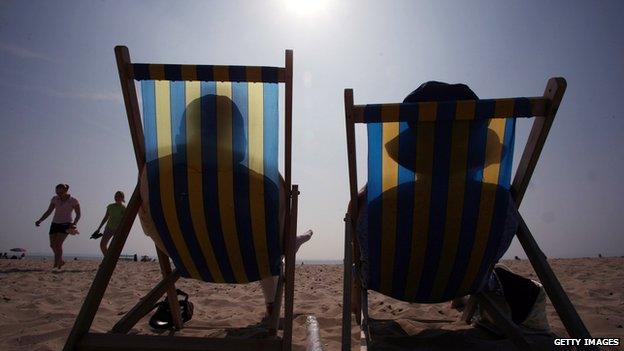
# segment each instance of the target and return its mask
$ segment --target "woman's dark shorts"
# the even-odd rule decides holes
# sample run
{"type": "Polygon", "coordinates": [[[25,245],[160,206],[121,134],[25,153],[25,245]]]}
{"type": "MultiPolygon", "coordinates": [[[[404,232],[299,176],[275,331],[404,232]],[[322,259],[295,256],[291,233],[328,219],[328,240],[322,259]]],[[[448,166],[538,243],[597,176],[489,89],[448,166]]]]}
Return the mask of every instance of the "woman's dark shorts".
{"type": "Polygon", "coordinates": [[[70,229],[70,228],[72,224],[70,223],[56,223],[52,222],[50,227],[49,234],[50,235],[61,233],[62,234],[66,234],[68,229],[70,229]]]}

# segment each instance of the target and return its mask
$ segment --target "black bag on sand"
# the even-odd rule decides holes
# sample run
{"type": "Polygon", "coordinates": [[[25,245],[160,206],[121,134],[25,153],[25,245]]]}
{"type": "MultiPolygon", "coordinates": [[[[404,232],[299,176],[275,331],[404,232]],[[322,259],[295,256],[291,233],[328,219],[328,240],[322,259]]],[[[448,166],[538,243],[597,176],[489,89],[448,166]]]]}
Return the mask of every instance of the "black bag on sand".
{"type": "MultiPolygon", "coordinates": [[[[173,319],[167,298],[166,296],[162,301],[158,302],[153,308],[156,308],[156,312],[151,317],[149,321],[149,326],[156,330],[166,330],[174,328],[173,319]]],[[[194,307],[192,303],[188,301],[189,295],[179,289],[175,289],[178,296],[183,296],[185,300],[179,300],[181,312],[182,322],[184,323],[188,321],[192,318],[194,307]]]]}
{"type": "MultiPolygon", "coordinates": [[[[538,282],[521,276],[513,272],[508,268],[501,264],[496,264],[494,271],[487,288],[484,293],[488,295],[496,306],[505,316],[516,324],[521,329],[524,334],[537,334],[550,335],[551,332],[546,313],[546,295],[543,286],[538,282]]],[[[496,334],[503,335],[502,331],[498,330],[492,316],[478,306],[475,318],[476,324],[496,334]]]]}

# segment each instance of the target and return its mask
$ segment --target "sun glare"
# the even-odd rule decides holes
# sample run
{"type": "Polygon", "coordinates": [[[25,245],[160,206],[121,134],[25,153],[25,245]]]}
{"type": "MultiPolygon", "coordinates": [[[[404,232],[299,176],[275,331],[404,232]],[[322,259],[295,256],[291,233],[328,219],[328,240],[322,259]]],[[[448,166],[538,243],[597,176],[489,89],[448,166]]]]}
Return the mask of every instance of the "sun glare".
{"type": "Polygon", "coordinates": [[[299,16],[313,16],[325,10],[327,4],[327,0],[285,0],[286,5],[289,10],[295,14],[299,16]]]}

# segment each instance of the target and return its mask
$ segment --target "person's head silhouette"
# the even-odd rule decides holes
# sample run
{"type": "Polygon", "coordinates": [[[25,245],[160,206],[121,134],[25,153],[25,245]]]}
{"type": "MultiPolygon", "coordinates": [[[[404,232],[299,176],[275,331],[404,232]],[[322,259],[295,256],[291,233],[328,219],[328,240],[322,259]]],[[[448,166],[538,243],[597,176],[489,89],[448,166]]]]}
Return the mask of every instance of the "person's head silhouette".
{"type": "MultiPolygon", "coordinates": [[[[489,151],[500,149],[501,139],[495,132],[488,128],[488,120],[470,121],[440,121],[433,123],[419,123],[415,121],[408,122],[409,127],[396,138],[386,143],[385,147],[390,157],[404,168],[414,171],[419,179],[431,177],[431,168],[419,169],[420,163],[416,162],[416,153],[427,154],[432,154],[434,150],[436,128],[453,128],[453,123],[462,124],[473,132],[480,128],[487,129],[485,133],[488,142],[483,166],[498,162],[497,153],[489,151]],[[432,139],[433,143],[422,143],[417,151],[417,137],[432,139]],[[415,153],[399,152],[399,145],[409,145],[407,149],[415,150],[415,153]]],[[[403,103],[434,102],[461,100],[479,100],[478,96],[465,84],[451,84],[435,81],[430,81],[421,85],[404,99],[403,103]]],[[[477,165],[467,165],[468,169],[477,168],[477,165]]]]}
{"type": "MultiPolygon", "coordinates": [[[[187,148],[202,150],[201,143],[215,143],[216,148],[212,150],[229,159],[233,162],[228,168],[243,162],[247,156],[247,135],[245,122],[238,106],[229,97],[222,95],[208,94],[192,101],[187,107],[185,125],[178,126],[180,130],[178,144],[187,146],[187,148]],[[184,126],[188,124],[201,127],[196,130],[190,130],[184,126]],[[185,136],[184,130],[196,134],[193,136],[185,136]]],[[[218,162],[216,166],[225,167],[224,162],[218,162]]]]}

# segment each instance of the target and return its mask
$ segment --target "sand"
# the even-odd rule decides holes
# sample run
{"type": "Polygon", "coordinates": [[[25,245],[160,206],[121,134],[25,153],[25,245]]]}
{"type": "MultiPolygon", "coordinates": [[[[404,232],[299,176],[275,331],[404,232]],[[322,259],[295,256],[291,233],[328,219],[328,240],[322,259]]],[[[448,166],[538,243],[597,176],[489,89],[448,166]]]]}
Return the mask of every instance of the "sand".
{"type": "MultiPolygon", "coordinates": [[[[50,269],[51,261],[26,260],[0,260],[0,350],[61,350],[99,263],[92,261],[70,261],[60,271],[50,269]]],[[[624,337],[624,258],[582,258],[578,259],[555,259],[550,261],[574,304],[594,337],[624,337]]],[[[193,336],[224,336],[227,328],[250,326],[260,321],[264,310],[261,290],[257,283],[245,285],[218,285],[189,280],[181,280],[178,287],[190,294],[190,299],[195,305],[194,317],[179,334],[193,336]]],[[[297,266],[296,281],[294,337],[295,350],[304,350],[306,343],[305,319],[307,315],[315,315],[320,325],[322,342],[327,350],[340,350],[342,298],[342,267],[334,265],[297,266]]],[[[453,331],[473,329],[458,321],[459,313],[446,304],[428,305],[409,304],[371,293],[370,302],[371,317],[382,319],[394,319],[408,335],[433,336],[442,335],[449,341],[458,334],[444,336],[444,332],[431,332],[432,327],[453,331]]],[[[109,286],[92,327],[92,331],[105,332],[126,312],[158,281],[160,274],[157,263],[120,262],[109,286]]],[[[504,262],[514,270],[526,276],[536,278],[527,260],[504,262]]],[[[552,306],[547,306],[548,317],[553,330],[557,335],[567,335],[552,306]]],[[[474,342],[491,351],[506,346],[504,342],[499,344],[472,338],[474,342]]],[[[152,334],[145,318],[135,326],[131,333],[152,334]]],[[[353,323],[354,346],[359,343],[358,327],[353,323]]]]}

